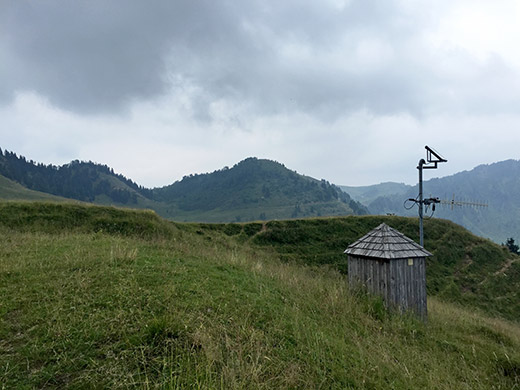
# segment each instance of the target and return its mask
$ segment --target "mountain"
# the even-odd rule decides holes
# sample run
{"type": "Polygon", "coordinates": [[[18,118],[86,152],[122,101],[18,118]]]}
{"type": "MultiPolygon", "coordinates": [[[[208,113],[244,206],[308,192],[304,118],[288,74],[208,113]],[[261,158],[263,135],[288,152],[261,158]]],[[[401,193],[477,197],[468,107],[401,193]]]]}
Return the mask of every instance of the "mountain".
{"type": "Polygon", "coordinates": [[[230,168],[226,168],[207,174],[191,175],[169,186],[153,190],[153,199],[167,205],[171,215],[183,220],[201,220],[217,222],[296,218],[301,217],[362,214],[367,214],[366,208],[353,200],[338,187],[324,180],[319,181],[299,174],[286,168],[282,163],[254,158],[249,158],[230,168]]]}
{"type": "Polygon", "coordinates": [[[66,198],[95,203],[114,203],[120,205],[137,205],[139,198],[145,198],[150,194],[150,190],[144,189],[122,175],[114,173],[113,169],[105,165],[96,164],[92,162],[81,162],[76,160],[62,166],[46,165],[32,161],[8,151],[2,152],[0,148],[0,174],[5,177],[20,184],[29,189],[66,198]]]}
{"type": "MultiPolygon", "coordinates": [[[[507,160],[500,162],[479,166],[470,171],[466,171],[450,176],[428,180],[423,183],[424,198],[435,197],[448,201],[460,201],[484,203],[488,207],[437,205],[433,217],[448,219],[465,227],[476,234],[493,240],[498,243],[503,242],[510,237],[520,240],[520,160],[507,160]]],[[[418,193],[418,186],[409,187],[405,192],[393,193],[385,192],[386,184],[372,187],[371,192],[380,192],[381,196],[364,203],[373,214],[393,214],[409,216],[417,216],[417,206],[408,211],[404,207],[404,201],[409,198],[416,198],[418,193]]],[[[424,215],[431,215],[433,209],[429,208],[424,215]]],[[[362,195],[366,197],[366,192],[360,191],[362,195]]]]}
{"type": "MultiPolygon", "coordinates": [[[[165,218],[183,221],[225,222],[291,218],[312,216],[366,214],[367,208],[353,200],[339,188],[324,180],[320,181],[297,173],[274,161],[249,158],[230,168],[225,168],[212,173],[185,176],[182,180],[161,188],[148,189],[138,185],[107,166],[88,162],[73,161],[62,166],[45,165],[36,163],[14,153],[0,150],[0,175],[22,186],[27,189],[66,198],[99,204],[152,209],[165,218]]],[[[18,199],[27,199],[27,194],[19,188],[18,199]]],[[[16,195],[11,192],[11,198],[16,195]]]]}
{"type": "Polygon", "coordinates": [[[346,192],[355,200],[365,205],[369,204],[376,199],[382,196],[395,195],[400,195],[404,194],[410,190],[412,186],[402,183],[386,182],[381,184],[366,186],[339,186],[342,190],[346,192]]]}

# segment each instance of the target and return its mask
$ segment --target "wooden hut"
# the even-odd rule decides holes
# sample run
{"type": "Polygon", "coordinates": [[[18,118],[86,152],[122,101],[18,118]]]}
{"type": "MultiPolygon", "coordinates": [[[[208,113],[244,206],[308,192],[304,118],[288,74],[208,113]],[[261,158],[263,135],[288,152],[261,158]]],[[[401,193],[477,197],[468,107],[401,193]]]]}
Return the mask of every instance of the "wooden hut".
{"type": "Polygon", "coordinates": [[[348,254],[348,276],[350,286],[365,286],[369,292],[382,296],[387,307],[396,308],[402,312],[412,310],[425,321],[427,317],[426,272],[426,258],[432,254],[403,234],[383,223],[349,246],[344,253],[348,254]]]}

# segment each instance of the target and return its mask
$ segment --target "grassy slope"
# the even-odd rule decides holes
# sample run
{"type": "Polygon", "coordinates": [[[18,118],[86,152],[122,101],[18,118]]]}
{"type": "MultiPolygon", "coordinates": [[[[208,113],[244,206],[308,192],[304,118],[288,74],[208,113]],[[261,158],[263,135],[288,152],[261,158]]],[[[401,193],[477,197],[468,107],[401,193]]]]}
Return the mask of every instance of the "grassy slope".
{"type": "MultiPolygon", "coordinates": [[[[171,212],[171,208],[166,205],[146,198],[117,178],[117,177],[101,173],[99,179],[109,181],[111,188],[124,190],[136,195],[137,203],[129,205],[115,202],[106,195],[97,195],[93,203],[106,206],[128,207],[142,209],[152,209],[157,211],[158,213],[167,217],[171,212]]],[[[20,184],[15,182],[0,175],[0,200],[19,201],[33,201],[72,202],[81,202],[79,201],[29,189],[20,184]]],[[[81,203],[86,204],[86,202],[81,203]]]]}
{"type": "Polygon", "coordinates": [[[385,313],[379,300],[350,293],[342,275],[329,267],[309,267],[279,262],[278,255],[269,249],[261,250],[240,243],[255,232],[257,226],[170,224],[147,212],[131,212],[109,208],[38,204],[32,206],[9,203],[0,205],[0,232],[3,238],[0,253],[0,381],[6,388],[274,388],[403,389],[428,388],[451,389],[510,389],[520,386],[520,327],[503,320],[493,319],[430,299],[428,325],[385,313]]]}
{"type": "Polygon", "coordinates": [[[42,192],[31,190],[1,175],[0,176],[0,199],[7,200],[26,200],[37,201],[35,200],[44,201],[64,201],[67,199],[42,192]]]}
{"type": "MultiPolygon", "coordinates": [[[[206,211],[202,210],[190,211],[182,210],[173,206],[159,206],[155,210],[164,217],[176,221],[191,222],[204,221],[210,223],[214,223],[252,221],[263,219],[285,219],[294,218],[295,204],[286,205],[257,204],[249,207],[230,209],[224,209],[218,208],[206,211]]],[[[300,211],[299,215],[311,216],[317,213],[325,215],[350,215],[354,212],[348,205],[339,201],[331,201],[327,202],[310,202],[298,207],[300,211]]]]}
{"type": "MultiPolygon", "coordinates": [[[[488,240],[475,236],[465,229],[449,221],[433,219],[425,221],[425,247],[435,255],[427,260],[427,281],[429,294],[439,296],[446,300],[472,305],[493,314],[520,321],[520,257],[511,254],[504,248],[488,240]]],[[[342,252],[350,244],[383,222],[395,228],[418,242],[418,219],[390,216],[351,216],[351,217],[280,221],[272,221],[265,224],[257,223],[244,225],[245,231],[257,233],[249,239],[256,247],[272,247],[279,253],[282,260],[313,265],[329,264],[343,272],[347,270],[346,259],[342,252]]],[[[245,234],[230,231],[229,234],[245,234]]]]}

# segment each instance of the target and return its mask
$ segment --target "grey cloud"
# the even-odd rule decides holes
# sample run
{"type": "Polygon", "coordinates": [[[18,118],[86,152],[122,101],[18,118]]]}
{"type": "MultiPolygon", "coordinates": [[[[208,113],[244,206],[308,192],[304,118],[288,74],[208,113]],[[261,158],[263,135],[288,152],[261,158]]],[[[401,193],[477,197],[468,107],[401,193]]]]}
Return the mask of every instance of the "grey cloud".
{"type": "MultiPolygon", "coordinates": [[[[211,120],[209,106],[212,101],[224,99],[234,102],[247,102],[258,114],[298,110],[331,119],[354,110],[364,109],[379,114],[406,112],[419,116],[433,106],[446,104],[445,90],[450,88],[459,94],[470,94],[471,87],[445,77],[436,70],[435,57],[422,58],[427,52],[427,48],[410,49],[409,44],[429,20],[425,17],[417,21],[397,6],[398,2],[369,0],[351,0],[342,10],[324,2],[290,0],[282,2],[263,1],[155,0],[145,2],[136,0],[112,1],[97,0],[66,2],[54,0],[10,2],[0,14],[0,54],[9,61],[0,71],[0,98],[10,98],[16,90],[36,90],[58,106],[83,113],[121,110],[132,100],[148,99],[183,88],[183,81],[197,88],[190,97],[194,116],[200,120],[211,120]],[[356,69],[356,43],[365,38],[376,39],[384,43],[393,51],[394,59],[382,60],[374,70],[356,69]],[[292,41],[311,51],[311,58],[300,60],[280,52],[280,48],[292,41]],[[338,58],[333,64],[320,61],[318,57],[335,52],[338,58]]],[[[457,108],[457,99],[450,101],[457,108]]]]}
{"type": "MultiPolygon", "coordinates": [[[[410,20],[401,20],[395,8],[370,1],[353,1],[344,10],[337,10],[323,3],[309,2],[284,2],[280,4],[248,2],[244,9],[234,8],[235,13],[226,34],[217,34],[201,51],[180,43],[173,50],[178,61],[169,68],[173,72],[187,76],[201,87],[207,96],[198,96],[199,112],[204,112],[204,103],[220,98],[252,102],[256,110],[262,113],[273,113],[288,110],[300,110],[325,118],[333,118],[354,110],[365,109],[378,113],[409,112],[418,112],[424,96],[412,73],[402,64],[383,64],[380,70],[363,74],[353,72],[349,63],[349,53],[345,53],[345,63],[324,64],[311,58],[301,62],[295,59],[282,57],[278,47],[292,41],[314,51],[316,56],[329,52],[338,52],[345,36],[352,41],[347,50],[354,50],[356,41],[365,36],[373,36],[386,42],[400,51],[399,43],[402,36],[409,34],[412,28],[410,20]]],[[[195,46],[202,43],[195,41],[195,46]]]]}
{"type": "Polygon", "coordinates": [[[46,0],[36,2],[23,0],[10,3],[0,17],[1,33],[3,41],[4,56],[12,59],[12,68],[2,78],[2,95],[7,96],[18,90],[34,90],[50,98],[52,102],[70,109],[82,111],[110,111],[121,107],[130,99],[145,98],[163,93],[166,85],[163,78],[165,73],[165,53],[176,37],[189,35],[189,22],[198,11],[194,1],[167,2],[115,1],[79,1],[69,2],[46,0]]]}

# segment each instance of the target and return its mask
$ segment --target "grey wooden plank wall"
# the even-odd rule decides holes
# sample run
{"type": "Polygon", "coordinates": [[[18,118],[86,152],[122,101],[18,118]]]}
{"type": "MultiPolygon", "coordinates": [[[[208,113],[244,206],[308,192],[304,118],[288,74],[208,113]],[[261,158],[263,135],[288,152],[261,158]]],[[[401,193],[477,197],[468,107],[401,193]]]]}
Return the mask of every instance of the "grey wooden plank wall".
{"type": "Polygon", "coordinates": [[[426,320],[427,316],[426,275],[425,271],[426,265],[425,257],[411,258],[413,264],[409,266],[409,259],[399,259],[387,260],[349,256],[348,271],[349,284],[352,286],[363,285],[371,294],[377,294],[382,296],[387,306],[395,308],[402,312],[409,310],[414,311],[421,319],[426,320]]]}

